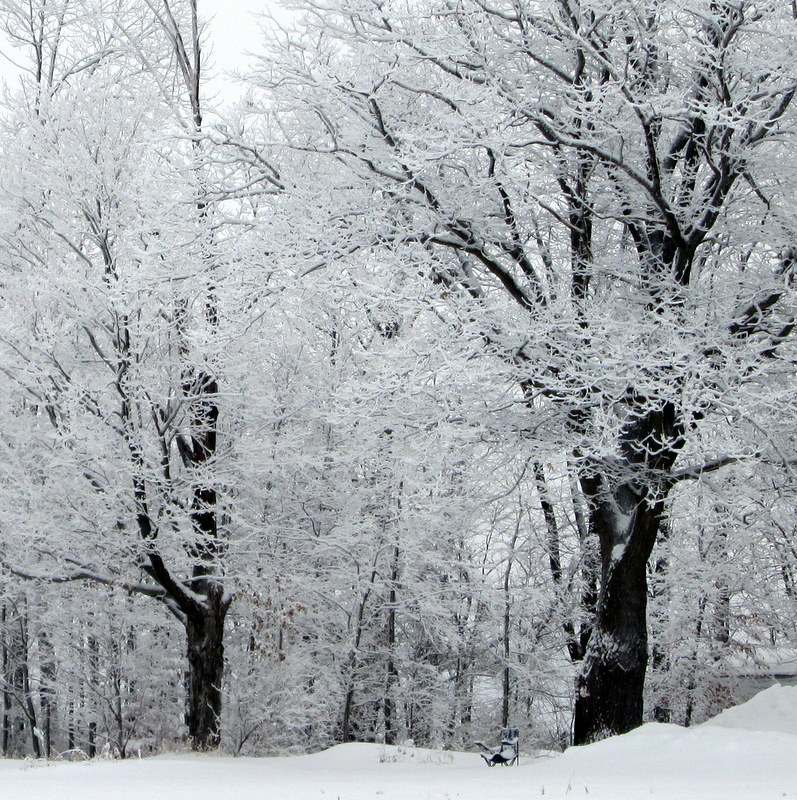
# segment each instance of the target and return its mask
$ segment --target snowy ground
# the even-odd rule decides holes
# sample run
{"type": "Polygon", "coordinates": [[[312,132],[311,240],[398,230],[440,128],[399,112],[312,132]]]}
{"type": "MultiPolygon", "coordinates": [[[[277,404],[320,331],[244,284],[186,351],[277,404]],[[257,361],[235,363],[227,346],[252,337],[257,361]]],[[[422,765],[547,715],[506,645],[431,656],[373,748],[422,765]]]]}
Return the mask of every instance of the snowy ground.
{"type": "Polygon", "coordinates": [[[342,745],[315,755],[287,758],[253,759],[188,755],[162,756],[144,760],[49,763],[0,760],[0,797],[9,800],[286,800],[529,800],[540,797],[570,800],[581,797],[591,800],[640,800],[658,798],[670,800],[765,800],[769,798],[797,798],[797,687],[774,687],[703,725],[688,729],[651,723],[628,735],[560,754],[523,758],[518,768],[486,767],[477,754],[455,754],[358,744],[342,745]]]}

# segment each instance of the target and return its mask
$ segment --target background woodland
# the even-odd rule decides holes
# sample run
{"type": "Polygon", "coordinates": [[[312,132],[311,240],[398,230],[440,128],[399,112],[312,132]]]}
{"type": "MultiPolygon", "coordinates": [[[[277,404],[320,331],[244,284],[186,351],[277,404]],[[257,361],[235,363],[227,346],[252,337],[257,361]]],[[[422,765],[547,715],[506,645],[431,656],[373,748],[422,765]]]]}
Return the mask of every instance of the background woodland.
{"type": "Polygon", "coordinates": [[[795,275],[797,268],[797,11],[791,3],[724,0],[300,0],[282,25],[272,25],[239,103],[207,92],[203,8],[198,0],[0,0],[0,19],[25,73],[5,94],[0,130],[0,754],[50,757],[68,751],[126,756],[187,746],[246,754],[311,751],[342,741],[379,741],[465,749],[503,725],[519,726],[525,746],[592,742],[652,719],[689,725],[742,699],[744,678],[794,654],[797,617],[797,515],[795,275]]]}

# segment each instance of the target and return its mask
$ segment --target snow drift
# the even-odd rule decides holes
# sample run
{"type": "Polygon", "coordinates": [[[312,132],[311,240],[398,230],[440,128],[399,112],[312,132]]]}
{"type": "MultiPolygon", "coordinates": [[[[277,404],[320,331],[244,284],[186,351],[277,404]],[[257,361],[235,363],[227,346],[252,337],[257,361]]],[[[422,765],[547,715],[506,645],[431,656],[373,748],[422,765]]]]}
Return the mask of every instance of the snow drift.
{"type": "Polygon", "coordinates": [[[591,800],[640,800],[657,797],[666,800],[760,800],[797,797],[797,688],[774,686],[741,706],[729,710],[706,723],[690,729],[652,723],[623,736],[556,754],[524,755],[519,767],[488,769],[476,753],[449,753],[366,744],[346,744],[314,755],[263,759],[189,755],[166,755],[144,760],[75,763],[0,761],[0,789],[8,800],[163,800],[343,800],[525,800],[540,797],[568,800],[579,796],[591,800]]]}

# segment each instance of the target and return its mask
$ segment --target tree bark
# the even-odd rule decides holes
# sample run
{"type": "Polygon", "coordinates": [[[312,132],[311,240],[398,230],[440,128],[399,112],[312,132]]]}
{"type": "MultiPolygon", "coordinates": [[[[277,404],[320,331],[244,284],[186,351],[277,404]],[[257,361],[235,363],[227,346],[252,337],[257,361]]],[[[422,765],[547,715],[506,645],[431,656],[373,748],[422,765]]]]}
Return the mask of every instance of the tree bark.
{"type": "Polygon", "coordinates": [[[576,745],[596,741],[612,735],[628,732],[642,723],[644,681],[648,660],[646,564],[658,531],[660,508],[651,508],[644,500],[634,511],[630,530],[614,523],[607,533],[616,544],[612,549],[623,548],[620,557],[604,559],[595,625],[589,642],[583,669],[577,684],[573,741],[576,745]],[[626,534],[629,538],[624,547],[621,543],[626,534]]]}
{"type": "Polygon", "coordinates": [[[621,433],[621,456],[611,469],[584,471],[581,477],[582,490],[589,503],[590,523],[598,538],[601,558],[601,579],[594,624],[582,670],[577,682],[573,737],[574,744],[584,744],[630,731],[642,723],[644,682],[648,661],[647,608],[647,563],[665,520],[665,504],[674,463],[683,445],[683,422],[673,405],[667,401],[659,408],[638,407],[621,433]]]}
{"type": "Polygon", "coordinates": [[[222,705],[222,687],[224,672],[224,650],[223,646],[224,624],[229,602],[223,598],[222,589],[217,583],[206,595],[206,602],[187,615],[186,624],[188,668],[188,698],[187,721],[191,745],[194,750],[204,751],[216,748],[220,742],[220,720],[222,705]]]}
{"type": "Polygon", "coordinates": [[[0,675],[3,685],[2,698],[2,739],[0,743],[0,754],[4,756],[8,755],[11,738],[11,694],[8,688],[10,684],[10,662],[9,651],[10,645],[8,632],[6,628],[7,616],[7,607],[4,602],[0,607],[0,633],[3,637],[0,643],[0,650],[2,654],[2,671],[0,675]]]}
{"type": "Polygon", "coordinates": [[[397,645],[396,622],[397,589],[399,577],[399,559],[400,551],[398,545],[394,545],[392,550],[391,581],[388,596],[387,623],[387,641],[388,657],[386,669],[386,678],[385,695],[383,699],[384,729],[384,736],[385,744],[393,745],[397,743],[398,727],[396,716],[396,703],[395,698],[398,687],[399,674],[396,664],[396,651],[397,645]]]}

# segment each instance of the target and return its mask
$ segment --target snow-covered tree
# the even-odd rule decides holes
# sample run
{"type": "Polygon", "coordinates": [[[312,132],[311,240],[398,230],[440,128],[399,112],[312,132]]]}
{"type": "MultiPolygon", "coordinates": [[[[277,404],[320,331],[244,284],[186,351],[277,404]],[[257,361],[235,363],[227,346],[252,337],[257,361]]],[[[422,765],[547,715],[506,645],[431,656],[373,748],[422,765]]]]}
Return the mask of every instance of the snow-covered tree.
{"type": "Polygon", "coordinates": [[[791,369],[794,229],[789,208],[794,176],[780,168],[793,146],[795,20],[788,5],[709,0],[656,4],[633,1],[416,2],[306,2],[305,34],[278,46],[255,78],[282,110],[294,110],[293,147],[327,156],[341,171],[335,213],[315,249],[320,256],[400,248],[415,261],[417,278],[437,284],[440,298],[469,304],[468,324],[514,371],[517,406],[526,405],[525,421],[516,421],[536,458],[572,464],[588,528],[600,549],[600,586],[593,627],[576,690],[574,739],[578,744],[628,730],[641,722],[647,661],[647,562],[667,520],[672,487],[744,458],[777,461],[790,457],[756,437],[740,437],[736,420],[760,417],[772,377],[791,369]]]}
{"type": "MultiPolygon", "coordinates": [[[[184,625],[188,644],[188,733],[196,748],[218,743],[223,667],[223,629],[230,596],[223,591],[221,563],[228,531],[220,520],[218,337],[223,323],[217,243],[212,226],[200,96],[201,46],[196,3],[163,3],[101,9],[94,31],[111,30],[118,57],[105,59],[105,51],[57,84],[40,76],[41,43],[35,40],[37,101],[6,122],[4,189],[11,199],[5,219],[4,307],[24,310],[12,315],[3,332],[5,372],[13,389],[5,410],[20,425],[2,444],[15,466],[16,502],[8,508],[6,558],[18,575],[65,580],[86,580],[118,586],[162,600],[184,625]],[[18,545],[25,541],[29,559],[21,559],[18,545]]],[[[43,7],[38,15],[53,61],[60,44],[61,24],[72,11],[65,3],[54,31],[43,20],[57,10],[43,7]]],[[[83,32],[85,47],[94,44],[83,32]]]]}

